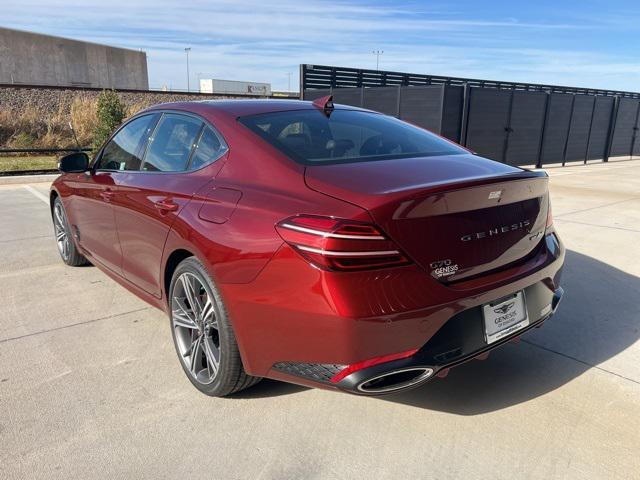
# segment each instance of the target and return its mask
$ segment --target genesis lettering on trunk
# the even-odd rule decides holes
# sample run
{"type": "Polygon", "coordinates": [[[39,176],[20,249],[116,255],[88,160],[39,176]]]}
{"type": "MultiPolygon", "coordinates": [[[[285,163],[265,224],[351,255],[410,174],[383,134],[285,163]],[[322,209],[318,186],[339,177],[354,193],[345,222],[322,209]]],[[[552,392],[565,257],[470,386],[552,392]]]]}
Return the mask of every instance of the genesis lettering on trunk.
{"type": "Polygon", "coordinates": [[[509,225],[497,227],[492,228],[488,230],[465,235],[461,236],[461,241],[466,242],[476,239],[480,239],[495,236],[513,231],[515,231],[526,228],[530,225],[530,220],[523,220],[523,221],[509,225]]]}

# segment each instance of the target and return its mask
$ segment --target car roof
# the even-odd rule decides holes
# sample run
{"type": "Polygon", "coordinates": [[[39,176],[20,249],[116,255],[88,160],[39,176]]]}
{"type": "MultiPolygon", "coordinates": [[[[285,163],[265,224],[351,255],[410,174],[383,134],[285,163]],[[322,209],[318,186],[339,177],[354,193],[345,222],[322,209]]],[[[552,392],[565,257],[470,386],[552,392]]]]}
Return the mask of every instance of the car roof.
{"type": "MultiPolygon", "coordinates": [[[[314,108],[311,101],[271,99],[240,99],[228,100],[209,100],[165,103],[155,105],[146,110],[147,111],[162,109],[173,109],[196,113],[217,112],[229,115],[235,117],[282,111],[302,110],[314,108]]],[[[335,104],[335,108],[341,109],[358,110],[364,110],[360,108],[346,105],[335,104]]]]}

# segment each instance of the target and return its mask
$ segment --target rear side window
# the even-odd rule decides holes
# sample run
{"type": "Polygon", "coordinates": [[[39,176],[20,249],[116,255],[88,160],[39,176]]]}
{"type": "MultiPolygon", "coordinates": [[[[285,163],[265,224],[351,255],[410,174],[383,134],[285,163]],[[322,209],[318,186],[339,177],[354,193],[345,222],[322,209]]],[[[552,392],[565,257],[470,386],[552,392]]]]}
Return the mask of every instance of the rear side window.
{"type": "Polygon", "coordinates": [[[466,150],[429,132],[389,116],[369,112],[336,109],[328,116],[318,109],[277,112],[242,117],[238,120],[268,142],[299,163],[316,165],[322,164],[380,160],[399,158],[459,154],[468,153],[466,150]]]}
{"type": "Polygon", "coordinates": [[[201,121],[188,116],[176,114],[164,114],[156,127],[149,144],[142,168],[143,171],[175,172],[185,170],[195,143],[203,125],[201,121]]]}
{"type": "Polygon", "coordinates": [[[154,115],[146,115],[133,120],[120,129],[104,148],[102,155],[96,168],[103,170],[139,170],[141,163],[142,147],[146,142],[150,134],[157,117],[154,115]]]}
{"type": "Polygon", "coordinates": [[[191,160],[189,168],[192,169],[198,169],[205,165],[214,161],[223,155],[227,151],[227,147],[223,140],[209,127],[205,127],[194,151],[191,160]]]}

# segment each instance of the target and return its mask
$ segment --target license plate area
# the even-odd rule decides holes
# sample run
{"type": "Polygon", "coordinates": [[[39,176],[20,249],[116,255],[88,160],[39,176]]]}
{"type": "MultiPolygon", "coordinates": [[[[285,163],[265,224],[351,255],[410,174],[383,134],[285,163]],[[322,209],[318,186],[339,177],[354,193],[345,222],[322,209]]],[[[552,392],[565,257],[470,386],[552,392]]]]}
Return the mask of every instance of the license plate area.
{"type": "Polygon", "coordinates": [[[527,313],[525,297],[523,290],[519,292],[482,306],[485,330],[485,339],[488,345],[524,328],[529,325],[529,321],[527,313]]]}

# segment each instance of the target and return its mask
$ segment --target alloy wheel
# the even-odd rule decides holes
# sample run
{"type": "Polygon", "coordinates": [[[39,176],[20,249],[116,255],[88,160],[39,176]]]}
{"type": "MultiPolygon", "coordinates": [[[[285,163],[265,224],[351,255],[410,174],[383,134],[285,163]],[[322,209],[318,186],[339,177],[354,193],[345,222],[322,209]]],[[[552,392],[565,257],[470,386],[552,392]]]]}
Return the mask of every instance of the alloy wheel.
{"type": "Polygon", "coordinates": [[[67,230],[67,224],[63,207],[61,203],[57,202],[54,208],[54,227],[57,245],[61,255],[65,261],[69,259],[70,251],[70,242],[69,233],[67,230]]]}
{"type": "Polygon", "coordinates": [[[212,294],[205,281],[193,273],[185,272],[178,277],[173,289],[171,305],[172,309],[171,317],[177,346],[180,358],[193,379],[202,384],[206,385],[212,383],[215,379],[219,370],[221,354],[219,331],[217,320],[217,306],[212,294]]]}

